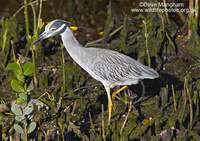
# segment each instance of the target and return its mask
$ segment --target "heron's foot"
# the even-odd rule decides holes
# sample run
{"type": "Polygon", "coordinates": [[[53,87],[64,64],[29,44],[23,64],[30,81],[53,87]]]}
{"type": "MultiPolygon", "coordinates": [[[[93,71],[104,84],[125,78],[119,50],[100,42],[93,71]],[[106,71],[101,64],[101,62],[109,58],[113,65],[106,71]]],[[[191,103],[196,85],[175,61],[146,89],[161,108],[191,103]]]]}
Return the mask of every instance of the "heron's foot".
{"type": "Polygon", "coordinates": [[[114,101],[115,97],[120,100],[122,100],[115,94],[117,94],[126,88],[128,87],[126,86],[124,86],[117,91],[112,94],[112,98],[113,108],[115,112],[116,107],[114,101]]]}

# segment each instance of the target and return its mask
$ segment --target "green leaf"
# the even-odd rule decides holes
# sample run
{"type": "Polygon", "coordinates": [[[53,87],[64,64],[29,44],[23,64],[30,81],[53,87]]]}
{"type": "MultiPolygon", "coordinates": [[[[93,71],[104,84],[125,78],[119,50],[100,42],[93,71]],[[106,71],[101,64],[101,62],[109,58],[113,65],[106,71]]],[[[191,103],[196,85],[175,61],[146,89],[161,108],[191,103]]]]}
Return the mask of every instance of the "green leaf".
{"type": "Polygon", "coordinates": [[[25,79],[24,75],[20,74],[16,74],[17,79],[23,83],[24,83],[25,79]]]}
{"type": "Polygon", "coordinates": [[[141,14],[139,14],[139,16],[141,19],[145,19],[145,17],[141,14]]]}
{"type": "Polygon", "coordinates": [[[50,130],[47,130],[46,133],[48,136],[50,132],[50,130]]]}
{"type": "Polygon", "coordinates": [[[31,122],[29,125],[27,134],[28,133],[30,133],[34,131],[36,127],[36,123],[34,122],[31,122]]]}
{"type": "Polygon", "coordinates": [[[76,126],[76,125],[69,121],[69,127],[71,127],[76,135],[79,137],[82,137],[83,136],[79,128],[80,128],[80,126],[76,126]]]}
{"type": "Polygon", "coordinates": [[[26,62],[23,67],[24,75],[29,75],[33,73],[35,69],[35,66],[30,62],[26,62]]]}
{"type": "Polygon", "coordinates": [[[24,109],[27,105],[27,101],[23,101],[22,99],[20,104],[19,104],[22,109],[24,109]]]}
{"type": "Polygon", "coordinates": [[[11,86],[15,91],[20,92],[24,92],[24,89],[22,85],[15,79],[14,78],[11,82],[11,86]]]}
{"type": "Polygon", "coordinates": [[[194,96],[193,101],[194,103],[196,106],[198,97],[198,93],[199,92],[195,91],[194,92],[193,98],[194,96]]]}
{"type": "Polygon", "coordinates": [[[63,129],[65,129],[67,125],[66,126],[66,122],[63,126],[63,129]]]}
{"type": "Polygon", "coordinates": [[[32,80],[28,88],[27,87],[27,92],[29,92],[34,89],[33,80],[32,80]]]}
{"type": "Polygon", "coordinates": [[[44,27],[44,21],[43,23],[41,18],[39,19],[38,20],[38,28],[41,29],[42,29],[43,25],[44,27]]]}
{"type": "Polygon", "coordinates": [[[16,102],[17,104],[21,103],[21,100],[17,99],[16,102]]]}
{"type": "Polygon", "coordinates": [[[23,119],[24,121],[25,117],[24,115],[18,115],[15,117],[15,121],[16,120],[20,122],[22,122],[23,119]]]}
{"type": "Polygon", "coordinates": [[[19,96],[20,100],[27,101],[27,94],[23,93],[20,93],[19,96]]]}
{"type": "Polygon", "coordinates": [[[15,123],[14,128],[18,133],[24,134],[24,132],[21,126],[17,124],[16,125],[15,123]]]}
{"type": "Polygon", "coordinates": [[[20,107],[16,105],[13,105],[11,108],[12,112],[16,115],[22,115],[22,111],[20,107]]]}
{"type": "Polygon", "coordinates": [[[29,102],[27,106],[25,107],[24,112],[26,115],[30,114],[33,110],[33,104],[29,102]]]}
{"type": "Polygon", "coordinates": [[[9,63],[6,68],[7,71],[12,70],[17,76],[17,74],[21,74],[22,72],[21,73],[21,69],[19,65],[20,64],[14,63],[9,63]]]}

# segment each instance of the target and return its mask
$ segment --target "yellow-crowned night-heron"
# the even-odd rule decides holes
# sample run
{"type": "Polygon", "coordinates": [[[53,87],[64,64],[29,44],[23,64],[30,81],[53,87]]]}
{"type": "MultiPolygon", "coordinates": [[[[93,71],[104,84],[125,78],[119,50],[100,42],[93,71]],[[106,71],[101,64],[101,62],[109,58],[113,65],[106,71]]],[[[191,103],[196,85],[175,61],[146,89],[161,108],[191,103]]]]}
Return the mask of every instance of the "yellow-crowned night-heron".
{"type": "Polygon", "coordinates": [[[145,66],[133,59],[125,55],[118,52],[106,49],[94,48],[86,48],[79,43],[74,36],[73,32],[68,25],[66,21],[60,20],[54,20],[46,25],[44,32],[38,36],[38,38],[34,40],[33,44],[38,42],[44,39],[52,36],[61,35],[62,41],[66,49],[73,59],[86,71],[95,79],[101,82],[104,86],[106,90],[108,99],[109,118],[108,122],[110,125],[112,106],[112,102],[110,94],[110,88],[119,85],[128,85],[137,84],[138,80],[147,78],[148,79],[153,79],[159,76],[157,72],[151,68],[145,66]]]}

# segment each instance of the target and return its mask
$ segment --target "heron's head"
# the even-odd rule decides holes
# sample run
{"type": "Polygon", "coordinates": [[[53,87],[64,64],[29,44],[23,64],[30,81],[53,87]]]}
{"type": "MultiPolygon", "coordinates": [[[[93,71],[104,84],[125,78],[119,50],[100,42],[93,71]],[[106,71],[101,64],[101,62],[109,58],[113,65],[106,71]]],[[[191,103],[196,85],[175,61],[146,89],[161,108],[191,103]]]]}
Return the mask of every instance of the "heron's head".
{"type": "Polygon", "coordinates": [[[45,26],[45,31],[38,36],[33,42],[32,44],[34,44],[46,38],[47,38],[58,35],[62,34],[66,29],[68,26],[67,22],[63,20],[56,20],[52,21],[45,26]]]}

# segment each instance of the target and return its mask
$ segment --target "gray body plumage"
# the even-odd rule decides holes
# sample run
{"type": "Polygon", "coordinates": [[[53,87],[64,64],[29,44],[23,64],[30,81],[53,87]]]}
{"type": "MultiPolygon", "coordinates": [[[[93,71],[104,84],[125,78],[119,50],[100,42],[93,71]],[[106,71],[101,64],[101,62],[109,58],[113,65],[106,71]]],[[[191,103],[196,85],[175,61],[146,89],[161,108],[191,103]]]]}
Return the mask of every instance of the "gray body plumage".
{"type": "Polygon", "coordinates": [[[94,48],[86,48],[78,43],[78,42],[74,36],[73,32],[67,24],[67,22],[62,20],[55,20],[46,25],[45,30],[42,34],[39,35],[37,39],[33,43],[33,44],[38,42],[48,37],[55,36],[60,34],[64,45],[66,49],[70,55],[74,60],[76,62],[86,71],[94,78],[99,81],[103,84],[106,90],[108,98],[109,116],[109,121],[110,123],[111,115],[112,103],[110,95],[110,89],[117,85],[126,85],[137,84],[138,80],[147,78],[148,79],[153,79],[159,76],[157,72],[151,68],[148,67],[125,55],[118,52],[106,49],[94,48]]]}
{"type": "Polygon", "coordinates": [[[153,69],[143,65],[137,61],[131,58],[130,57],[120,53],[112,50],[96,48],[86,48],[79,44],[75,38],[73,34],[73,32],[68,26],[67,32],[62,33],[61,36],[63,41],[65,41],[64,44],[71,57],[85,70],[94,78],[99,81],[106,85],[110,86],[112,88],[117,85],[126,85],[137,84],[139,79],[146,79],[144,78],[153,79],[157,77],[158,77],[158,73],[154,70],[153,69]]]}

